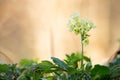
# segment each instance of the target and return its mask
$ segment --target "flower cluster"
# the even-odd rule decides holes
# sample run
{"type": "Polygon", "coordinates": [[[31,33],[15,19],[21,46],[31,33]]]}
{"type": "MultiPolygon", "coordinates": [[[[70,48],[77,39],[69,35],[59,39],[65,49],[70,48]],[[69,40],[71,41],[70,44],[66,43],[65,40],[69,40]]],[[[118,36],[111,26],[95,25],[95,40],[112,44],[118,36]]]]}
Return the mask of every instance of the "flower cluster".
{"type": "Polygon", "coordinates": [[[85,19],[80,19],[80,18],[79,14],[75,13],[76,14],[73,14],[68,22],[68,26],[70,31],[73,32],[78,35],[79,34],[83,35],[82,36],[82,41],[84,44],[88,44],[89,41],[88,40],[89,35],[86,33],[88,32],[93,28],[95,28],[95,26],[91,20],[85,19]]]}

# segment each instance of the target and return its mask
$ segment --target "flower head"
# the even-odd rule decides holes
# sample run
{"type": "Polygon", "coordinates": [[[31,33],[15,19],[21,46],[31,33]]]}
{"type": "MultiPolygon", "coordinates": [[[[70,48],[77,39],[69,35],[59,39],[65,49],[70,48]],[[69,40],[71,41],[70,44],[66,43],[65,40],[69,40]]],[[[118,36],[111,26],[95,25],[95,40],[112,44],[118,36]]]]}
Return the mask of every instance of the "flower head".
{"type": "Polygon", "coordinates": [[[93,28],[95,28],[95,26],[91,20],[85,19],[80,19],[80,15],[76,13],[74,14],[73,14],[68,22],[68,26],[70,31],[73,32],[78,35],[79,34],[80,34],[84,37],[82,37],[82,42],[84,43],[88,43],[89,41],[88,42],[88,37],[89,37],[87,33],[88,32],[93,28]]]}
{"type": "Polygon", "coordinates": [[[95,28],[95,26],[91,20],[85,19],[81,19],[80,21],[80,17],[79,14],[75,13],[76,14],[73,14],[68,22],[68,26],[70,31],[76,33],[74,34],[79,34],[86,33],[92,29],[93,28],[95,28]]]}

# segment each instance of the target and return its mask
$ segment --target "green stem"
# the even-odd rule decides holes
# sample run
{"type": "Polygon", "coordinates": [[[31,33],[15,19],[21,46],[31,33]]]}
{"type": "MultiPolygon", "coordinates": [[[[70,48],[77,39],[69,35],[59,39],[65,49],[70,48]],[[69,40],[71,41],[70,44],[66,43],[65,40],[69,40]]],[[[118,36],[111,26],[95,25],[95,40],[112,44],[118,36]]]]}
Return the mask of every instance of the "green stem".
{"type": "Polygon", "coordinates": [[[84,49],[83,38],[83,34],[81,34],[81,41],[82,49],[81,62],[81,69],[84,70],[84,66],[83,61],[84,57],[83,53],[84,55],[84,49]]]}

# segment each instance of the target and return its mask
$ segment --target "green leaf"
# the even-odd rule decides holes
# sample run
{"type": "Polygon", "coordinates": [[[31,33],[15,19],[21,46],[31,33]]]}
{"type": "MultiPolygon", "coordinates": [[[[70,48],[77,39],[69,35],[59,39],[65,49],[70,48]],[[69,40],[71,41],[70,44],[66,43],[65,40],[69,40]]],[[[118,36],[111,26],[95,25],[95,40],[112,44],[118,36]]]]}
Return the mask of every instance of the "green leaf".
{"type": "Polygon", "coordinates": [[[101,79],[105,77],[108,77],[110,72],[110,71],[108,67],[99,65],[95,65],[91,72],[92,76],[92,78],[93,76],[95,80],[97,79],[101,79]]]}
{"type": "Polygon", "coordinates": [[[22,59],[19,63],[19,67],[22,67],[27,68],[34,64],[34,65],[37,64],[37,60],[26,59],[22,59]]]}
{"type": "Polygon", "coordinates": [[[112,79],[118,77],[120,77],[120,64],[115,64],[112,66],[110,66],[110,76],[112,79]]]}
{"type": "Polygon", "coordinates": [[[49,61],[42,61],[39,65],[40,70],[47,71],[47,70],[51,70],[52,68],[57,67],[49,61]]]}
{"type": "Polygon", "coordinates": [[[65,62],[57,58],[53,57],[51,57],[51,58],[55,64],[59,66],[59,67],[65,69],[66,71],[69,67],[65,62]]]}
{"type": "Polygon", "coordinates": [[[81,54],[79,53],[73,53],[69,55],[66,55],[66,59],[64,60],[70,67],[74,68],[78,68],[78,63],[81,59],[81,54]]]}
{"type": "Polygon", "coordinates": [[[9,70],[9,65],[5,64],[0,64],[0,72],[9,70]]]}
{"type": "Polygon", "coordinates": [[[91,62],[90,58],[89,58],[86,56],[84,56],[84,60],[87,62],[91,62]]]}
{"type": "Polygon", "coordinates": [[[40,64],[47,67],[53,67],[54,66],[52,62],[51,64],[51,62],[46,60],[47,61],[42,61],[40,64]]]}
{"type": "Polygon", "coordinates": [[[39,70],[43,73],[51,73],[56,71],[57,69],[55,65],[49,61],[42,61],[39,65],[39,70]]]}

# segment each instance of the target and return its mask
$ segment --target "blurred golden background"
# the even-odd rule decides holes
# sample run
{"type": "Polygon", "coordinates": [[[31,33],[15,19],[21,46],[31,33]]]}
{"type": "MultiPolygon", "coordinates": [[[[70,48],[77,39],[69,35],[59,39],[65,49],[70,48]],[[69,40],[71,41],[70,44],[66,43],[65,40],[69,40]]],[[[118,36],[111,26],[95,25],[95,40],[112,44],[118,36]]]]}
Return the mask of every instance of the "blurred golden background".
{"type": "Polygon", "coordinates": [[[67,24],[68,18],[69,20],[70,15],[76,12],[80,13],[81,18],[87,18],[93,21],[97,27],[93,30],[90,33],[90,43],[89,45],[85,47],[85,54],[92,59],[93,63],[94,64],[98,63],[102,64],[106,62],[112,54],[114,54],[117,49],[118,51],[118,46],[117,39],[120,38],[120,31],[119,33],[120,27],[120,8],[119,10],[120,4],[120,0],[0,0],[0,61],[2,61],[6,63],[15,63],[19,61],[20,59],[25,58],[33,59],[34,58],[40,58],[40,60],[46,59],[50,59],[51,55],[52,56],[58,57],[62,59],[65,58],[65,54],[67,53],[68,54],[72,52],[80,51],[80,36],[77,36],[72,33],[68,31],[67,24]]]}

